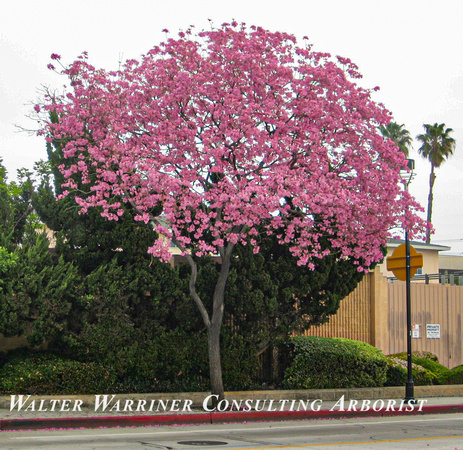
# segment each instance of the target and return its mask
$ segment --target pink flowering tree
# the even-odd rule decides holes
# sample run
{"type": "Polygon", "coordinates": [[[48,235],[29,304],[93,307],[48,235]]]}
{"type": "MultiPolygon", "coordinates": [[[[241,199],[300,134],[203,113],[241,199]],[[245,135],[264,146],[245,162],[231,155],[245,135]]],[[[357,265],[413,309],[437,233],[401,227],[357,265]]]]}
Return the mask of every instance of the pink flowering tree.
{"type": "Polygon", "coordinates": [[[63,96],[48,96],[44,106],[52,120],[45,120],[41,131],[48,139],[65,143],[64,154],[70,163],[61,167],[67,191],[86,185],[89,191],[76,196],[83,214],[91,207],[100,207],[107,220],[118,220],[123,213],[122,202],[128,202],[136,212],[134,219],[152,224],[159,237],[147,251],[156,257],[168,262],[172,243],[180,249],[191,269],[189,291],[198,308],[208,332],[211,387],[214,394],[223,396],[223,390],[219,342],[225,302],[224,291],[235,245],[249,245],[258,253],[260,236],[275,234],[281,245],[288,245],[298,264],[312,266],[314,259],[327,256],[319,242],[323,236],[340,258],[351,258],[359,262],[359,272],[383,258],[381,249],[393,227],[406,225],[411,233],[424,224],[415,214],[418,206],[408,194],[400,191],[399,172],[404,165],[404,158],[391,141],[385,141],[377,128],[391,122],[390,113],[371,99],[370,91],[356,85],[354,80],[361,77],[355,65],[348,59],[315,52],[308,43],[300,47],[291,35],[233,23],[195,34],[191,29],[156,46],[139,61],[129,60],[120,70],[110,72],[90,66],[85,54],[63,70],[71,84],[63,96]],[[217,254],[221,267],[213,295],[212,310],[207,309],[196,288],[198,258],[217,254]]]}

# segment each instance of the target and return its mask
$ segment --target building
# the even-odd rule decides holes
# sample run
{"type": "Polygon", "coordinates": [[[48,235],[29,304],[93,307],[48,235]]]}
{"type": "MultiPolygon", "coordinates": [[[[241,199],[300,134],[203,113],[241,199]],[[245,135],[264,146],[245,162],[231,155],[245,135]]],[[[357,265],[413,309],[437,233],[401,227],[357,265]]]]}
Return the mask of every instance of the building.
{"type": "Polygon", "coordinates": [[[463,274],[463,255],[446,254],[444,255],[439,255],[439,273],[444,274],[452,274],[462,276],[463,274]]]}

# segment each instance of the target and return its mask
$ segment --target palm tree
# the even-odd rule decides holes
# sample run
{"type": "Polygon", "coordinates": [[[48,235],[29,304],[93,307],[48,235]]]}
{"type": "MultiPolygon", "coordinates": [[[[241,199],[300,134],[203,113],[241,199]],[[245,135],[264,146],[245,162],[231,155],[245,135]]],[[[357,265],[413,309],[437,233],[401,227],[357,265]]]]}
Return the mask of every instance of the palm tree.
{"type": "MultiPolygon", "coordinates": [[[[431,170],[429,182],[429,190],[427,214],[427,218],[428,222],[431,222],[433,201],[433,189],[436,177],[435,168],[440,167],[443,162],[454,152],[456,141],[448,135],[454,131],[450,128],[445,128],[445,124],[439,124],[435,123],[434,125],[426,124],[423,125],[426,131],[425,133],[417,136],[417,140],[422,144],[418,151],[423,157],[430,161],[431,165],[431,170]]],[[[429,245],[430,242],[430,232],[428,229],[426,241],[429,245]]]]}
{"type": "Polygon", "coordinates": [[[404,153],[405,157],[408,158],[409,152],[410,147],[412,142],[412,139],[408,130],[404,128],[404,124],[400,125],[395,122],[390,122],[386,127],[382,126],[379,129],[383,136],[393,141],[398,147],[400,151],[404,153]]]}

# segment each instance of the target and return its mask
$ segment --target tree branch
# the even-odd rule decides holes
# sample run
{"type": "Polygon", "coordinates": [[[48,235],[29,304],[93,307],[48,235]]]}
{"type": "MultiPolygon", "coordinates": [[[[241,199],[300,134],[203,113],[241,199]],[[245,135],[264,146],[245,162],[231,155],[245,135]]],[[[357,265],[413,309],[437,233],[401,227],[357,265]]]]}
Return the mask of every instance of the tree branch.
{"type": "MultiPolygon", "coordinates": [[[[211,325],[211,320],[202,300],[201,299],[196,290],[196,283],[198,271],[197,268],[197,264],[193,258],[190,254],[186,253],[185,256],[187,261],[190,266],[191,272],[190,271],[189,290],[190,294],[197,306],[199,310],[205,326],[209,329],[211,325]]],[[[180,249],[184,252],[186,251],[177,239],[172,238],[172,242],[180,249]]]]}

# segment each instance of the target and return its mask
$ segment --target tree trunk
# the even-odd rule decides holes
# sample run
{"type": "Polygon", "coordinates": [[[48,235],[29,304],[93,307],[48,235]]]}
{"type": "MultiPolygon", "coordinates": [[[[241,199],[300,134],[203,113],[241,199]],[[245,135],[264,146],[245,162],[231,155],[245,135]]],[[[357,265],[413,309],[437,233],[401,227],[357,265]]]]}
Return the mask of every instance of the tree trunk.
{"type": "MultiPolygon", "coordinates": [[[[207,330],[208,334],[208,349],[211,390],[211,394],[216,397],[212,397],[212,404],[214,408],[220,400],[224,399],[224,391],[222,374],[220,336],[224,312],[224,296],[226,283],[228,278],[230,269],[232,252],[235,244],[229,242],[226,246],[220,249],[220,255],[222,260],[220,273],[214,290],[212,314],[210,317],[204,304],[196,290],[196,284],[198,273],[198,268],[196,263],[191,255],[186,253],[186,258],[191,270],[189,284],[189,289],[190,295],[197,306],[207,330]]],[[[181,243],[173,237],[172,242],[183,251],[185,250],[181,243]]]]}
{"type": "Polygon", "coordinates": [[[211,324],[208,330],[208,343],[209,365],[210,374],[211,392],[212,395],[217,396],[212,398],[212,407],[215,408],[218,402],[224,398],[224,389],[222,375],[221,353],[220,344],[220,335],[221,323],[211,324]]]}
{"type": "MultiPolygon", "coordinates": [[[[431,163],[431,170],[429,182],[429,192],[428,199],[427,216],[427,220],[430,224],[431,222],[432,217],[433,197],[433,188],[435,181],[436,176],[435,173],[435,167],[433,163],[431,163]]],[[[426,235],[426,243],[430,245],[431,237],[431,231],[432,230],[428,229],[426,235]]]]}
{"type": "Polygon", "coordinates": [[[223,320],[224,310],[224,292],[230,269],[231,255],[234,245],[229,243],[226,248],[221,251],[221,257],[222,261],[221,268],[214,292],[212,317],[208,329],[208,342],[211,394],[218,397],[213,398],[213,406],[216,406],[217,403],[224,398],[224,389],[223,385],[222,372],[220,342],[220,333],[223,320]]]}
{"type": "MultiPolygon", "coordinates": [[[[196,290],[196,282],[198,273],[196,261],[187,253],[186,258],[191,268],[191,272],[189,286],[190,294],[197,306],[199,310],[208,333],[208,349],[210,374],[211,392],[213,396],[213,407],[215,407],[220,400],[224,399],[224,391],[222,375],[221,355],[220,346],[220,335],[224,311],[224,296],[225,288],[229,273],[231,260],[231,256],[234,244],[228,243],[226,247],[221,249],[220,253],[222,261],[221,268],[214,292],[213,301],[212,315],[210,316],[196,290]]],[[[181,244],[177,241],[172,241],[181,249],[181,244]]]]}

